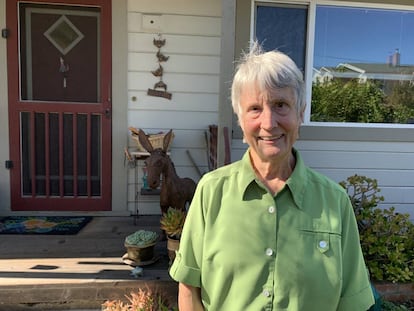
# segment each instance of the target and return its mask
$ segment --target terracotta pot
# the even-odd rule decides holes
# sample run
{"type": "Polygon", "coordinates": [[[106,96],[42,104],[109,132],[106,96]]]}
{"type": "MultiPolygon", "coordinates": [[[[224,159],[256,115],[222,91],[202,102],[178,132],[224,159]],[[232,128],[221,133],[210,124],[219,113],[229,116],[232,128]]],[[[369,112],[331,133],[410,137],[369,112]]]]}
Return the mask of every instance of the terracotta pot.
{"type": "Polygon", "coordinates": [[[167,236],[167,243],[168,255],[170,260],[170,264],[172,264],[175,258],[176,254],[176,252],[179,248],[180,240],[174,239],[173,239],[167,236]]]}

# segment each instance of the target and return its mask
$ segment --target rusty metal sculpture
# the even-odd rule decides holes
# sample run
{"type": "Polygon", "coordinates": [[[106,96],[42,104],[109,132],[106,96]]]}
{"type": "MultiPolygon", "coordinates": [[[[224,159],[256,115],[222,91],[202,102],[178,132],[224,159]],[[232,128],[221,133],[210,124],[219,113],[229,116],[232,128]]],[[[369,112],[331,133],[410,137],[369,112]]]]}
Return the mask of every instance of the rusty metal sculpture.
{"type": "Polygon", "coordinates": [[[172,129],[165,136],[163,142],[163,148],[158,148],[154,149],[146,134],[140,129],[138,135],[141,145],[151,154],[145,161],[147,172],[147,183],[150,188],[155,189],[161,186],[160,195],[160,206],[162,214],[166,213],[169,207],[171,207],[182,210],[186,210],[186,204],[191,203],[196,187],[196,183],[190,178],[180,178],[177,174],[173,163],[167,153],[167,149],[172,138],[172,129]]]}
{"type": "Polygon", "coordinates": [[[157,54],[156,52],[156,57],[158,61],[158,68],[151,72],[154,76],[159,78],[159,82],[155,83],[153,89],[148,89],[147,95],[152,96],[162,97],[171,100],[172,94],[167,91],[167,84],[163,80],[164,69],[161,65],[161,63],[168,61],[169,57],[165,55],[161,52],[161,48],[166,44],[166,40],[161,38],[161,34],[159,34],[157,39],[153,38],[153,43],[158,49],[157,54]]]}

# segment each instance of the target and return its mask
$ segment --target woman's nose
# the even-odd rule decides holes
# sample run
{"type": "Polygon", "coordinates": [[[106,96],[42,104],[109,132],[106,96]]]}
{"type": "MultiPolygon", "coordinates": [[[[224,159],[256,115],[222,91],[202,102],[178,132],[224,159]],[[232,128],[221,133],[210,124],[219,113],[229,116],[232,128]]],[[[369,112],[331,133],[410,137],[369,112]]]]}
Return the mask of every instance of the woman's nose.
{"type": "Polygon", "coordinates": [[[266,130],[269,130],[277,126],[278,122],[277,121],[277,113],[273,111],[269,108],[265,108],[262,113],[261,122],[261,127],[266,130]]]}

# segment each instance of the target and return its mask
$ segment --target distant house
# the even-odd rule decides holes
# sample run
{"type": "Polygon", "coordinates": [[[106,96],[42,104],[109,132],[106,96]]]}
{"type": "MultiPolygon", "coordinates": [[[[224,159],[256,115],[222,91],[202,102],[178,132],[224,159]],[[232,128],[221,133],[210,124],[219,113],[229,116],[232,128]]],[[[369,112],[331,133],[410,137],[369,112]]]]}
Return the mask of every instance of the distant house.
{"type": "MultiPolygon", "coordinates": [[[[360,33],[378,20],[392,30],[402,43],[412,30],[409,23],[401,23],[395,28],[385,21],[387,12],[404,12],[403,22],[410,18],[414,8],[412,0],[383,0],[381,5],[368,0],[354,1],[316,0],[253,1],[249,0],[184,0],[180,1],[116,0],[0,0],[0,22],[2,33],[0,44],[0,123],[0,214],[63,214],[122,215],[159,213],[159,197],[155,195],[141,195],[139,191],[143,184],[143,160],[129,164],[124,152],[136,150],[136,142],[131,138],[128,126],[143,128],[148,134],[173,129],[175,136],[171,150],[171,156],[179,175],[191,177],[198,182],[201,173],[208,171],[208,142],[205,135],[211,125],[218,125],[217,162],[223,166],[225,156],[224,129],[228,129],[232,162],[240,159],[246,149],[229,101],[229,89],[236,59],[256,36],[269,49],[277,48],[291,55],[303,71],[308,89],[307,100],[310,104],[312,81],[339,78],[373,79],[387,81],[412,81],[414,66],[382,64],[337,60],[335,65],[314,66],[319,54],[313,51],[327,49],[330,43],[345,54],[348,50],[343,47],[357,47],[362,51],[374,51],[375,42],[384,42],[385,32],[378,32],[357,43],[355,34],[348,42],[345,31],[355,30],[360,33]],[[361,15],[367,22],[358,24],[356,19],[343,28],[340,23],[361,15]],[[335,41],[323,40],[318,36],[332,33],[335,41]],[[381,11],[382,18],[368,19],[367,10],[374,16],[381,11]],[[331,17],[342,13],[347,14],[343,19],[331,17]],[[165,40],[165,44],[157,46],[154,40],[165,40]]],[[[385,199],[383,207],[395,206],[398,211],[414,213],[414,126],[409,124],[343,124],[311,122],[309,103],[297,146],[307,164],[339,182],[354,174],[361,174],[377,179],[385,199]]],[[[403,55],[414,54],[406,45],[403,55]]],[[[332,57],[328,52],[323,57],[332,57]]]]}
{"type": "Polygon", "coordinates": [[[355,79],[362,83],[368,80],[374,80],[380,82],[383,86],[385,91],[387,88],[387,83],[393,83],[393,81],[407,81],[414,82],[414,65],[400,65],[400,53],[396,52],[390,56],[387,63],[340,63],[335,67],[323,67],[318,70],[314,69],[313,82],[326,82],[335,79],[355,79]]]}
{"type": "Polygon", "coordinates": [[[366,82],[367,78],[366,71],[360,68],[356,65],[349,64],[345,64],[341,63],[334,67],[322,67],[318,70],[314,68],[314,73],[312,81],[317,82],[323,83],[331,81],[333,79],[355,79],[361,82],[366,82]]]}

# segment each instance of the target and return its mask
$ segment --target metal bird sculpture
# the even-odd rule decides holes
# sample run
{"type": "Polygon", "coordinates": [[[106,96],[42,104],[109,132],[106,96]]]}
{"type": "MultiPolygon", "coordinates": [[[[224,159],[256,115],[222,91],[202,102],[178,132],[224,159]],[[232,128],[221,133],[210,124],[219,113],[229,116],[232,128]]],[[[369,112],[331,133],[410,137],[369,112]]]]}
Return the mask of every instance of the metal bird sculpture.
{"type": "Polygon", "coordinates": [[[158,68],[159,69],[154,70],[156,71],[151,71],[154,76],[159,77],[163,75],[163,68],[160,64],[158,68]]]}
{"type": "Polygon", "coordinates": [[[156,55],[158,59],[159,62],[166,62],[169,58],[169,56],[166,56],[159,51],[158,51],[156,55]]]}
{"type": "Polygon", "coordinates": [[[166,41],[166,39],[155,39],[154,37],[153,42],[153,43],[157,48],[161,49],[160,48],[165,45],[166,41]]]}

